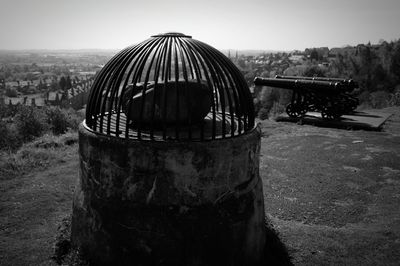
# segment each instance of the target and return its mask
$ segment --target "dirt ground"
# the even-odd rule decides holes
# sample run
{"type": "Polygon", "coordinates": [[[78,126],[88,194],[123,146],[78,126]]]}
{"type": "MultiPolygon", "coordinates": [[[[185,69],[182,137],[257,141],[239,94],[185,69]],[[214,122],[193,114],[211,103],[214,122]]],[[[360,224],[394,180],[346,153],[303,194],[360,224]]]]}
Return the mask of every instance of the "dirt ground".
{"type": "Polygon", "coordinates": [[[359,131],[351,131],[339,129],[320,128],[312,126],[289,123],[263,122],[263,130],[261,166],[260,172],[263,177],[266,212],[279,234],[280,239],[286,245],[294,265],[400,265],[400,110],[394,108],[381,111],[395,113],[384,125],[383,132],[359,131]]]}
{"type": "MultiPolygon", "coordinates": [[[[396,113],[386,123],[382,132],[362,131],[354,131],[326,128],[282,122],[262,121],[263,135],[260,173],[263,178],[266,213],[279,235],[280,240],[287,248],[294,265],[400,265],[400,112],[399,107],[380,111],[396,113]]],[[[78,167],[77,144],[67,149],[64,160],[43,170],[30,172],[16,178],[0,180],[0,265],[56,265],[51,258],[58,228],[63,218],[70,214],[72,205],[72,194],[76,182],[78,167]]]]}
{"type": "Polygon", "coordinates": [[[77,177],[78,167],[77,145],[76,144],[66,150],[59,151],[65,153],[65,160],[44,170],[31,172],[22,176],[7,180],[0,180],[0,265],[56,265],[51,258],[54,252],[53,248],[56,240],[58,226],[61,225],[61,220],[70,214],[72,207],[72,197],[77,177]]]}

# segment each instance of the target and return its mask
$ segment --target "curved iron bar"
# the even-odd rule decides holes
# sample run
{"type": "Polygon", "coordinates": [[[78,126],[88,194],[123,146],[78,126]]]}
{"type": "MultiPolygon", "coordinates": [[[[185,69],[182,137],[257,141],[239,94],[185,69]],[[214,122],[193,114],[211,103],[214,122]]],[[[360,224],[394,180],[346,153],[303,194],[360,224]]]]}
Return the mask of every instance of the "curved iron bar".
{"type": "Polygon", "coordinates": [[[86,119],[86,125],[94,132],[127,139],[150,140],[172,140],[199,141],[234,137],[245,133],[254,127],[254,106],[248,86],[239,70],[229,59],[216,49],[204,43],[179,33],[167,33],[154,36],[136,45],[125,48],[111,59],[97,75],[92,85],[87,106],[86,119]],[[193,110],[200,104],[209,105],[208,113],[200,122],[198,115],[199,110],[193,110]],[[194,99],[199,96],[212,98],[200,99],[194,99]]]}

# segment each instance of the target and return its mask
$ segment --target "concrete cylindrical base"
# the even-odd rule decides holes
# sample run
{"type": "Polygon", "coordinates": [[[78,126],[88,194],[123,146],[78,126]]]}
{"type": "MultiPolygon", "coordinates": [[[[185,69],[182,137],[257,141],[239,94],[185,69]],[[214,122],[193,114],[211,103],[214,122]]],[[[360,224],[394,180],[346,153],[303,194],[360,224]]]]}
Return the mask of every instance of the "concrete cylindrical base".
{"type": "Polygon", "coordinates": [[[79,130],[80,175],[74,198],[72,224],[72,244],[90,261],[97,265],[255,265],[262,261],[265,243],[265,222],[262,185],[259,175],[260,131],[258,127],[243,135],[233,138],[201,142],[162,142],[127,140],[95,134],[89,131],[83,122],[79,130]]]}

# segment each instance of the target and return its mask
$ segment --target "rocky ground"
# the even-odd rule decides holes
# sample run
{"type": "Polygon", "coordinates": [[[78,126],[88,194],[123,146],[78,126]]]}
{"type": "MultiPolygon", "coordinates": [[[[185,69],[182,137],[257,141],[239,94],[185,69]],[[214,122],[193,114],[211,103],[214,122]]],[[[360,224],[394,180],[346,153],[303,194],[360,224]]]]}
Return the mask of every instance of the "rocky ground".
{"type": "MultiPolygon", "coordinates": [[[[396,113],[385,124],[382,132],[364,131],[352,131],[341,129],[323,128],[284,122],[261,121],[263,131],[261,165],[260,171],[264,184],[264,189],[266,212],[281,241],[287,248],[293,264],[298,265],[398,265],[400,260],[400,109],[393,108],[380,111],[396,113]]],[[[12,178],[0,177],[0,265],[57,265],[51,258],[54,253],[53,247],[60,232],[58,228],[71,211],[73,189],[76,182],[78,165],[77,144],[59,151],[65,153],[63,159],[38,170],[34,170],[12,178]]]]}

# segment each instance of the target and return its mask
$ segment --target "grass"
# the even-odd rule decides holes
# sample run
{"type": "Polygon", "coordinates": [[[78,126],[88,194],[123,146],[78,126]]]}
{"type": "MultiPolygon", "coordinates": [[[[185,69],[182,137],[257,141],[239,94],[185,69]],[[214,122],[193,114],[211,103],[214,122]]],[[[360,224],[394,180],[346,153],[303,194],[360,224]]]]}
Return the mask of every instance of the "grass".
{"type": "Polygon", "coordinates": [[[70,132],[63,135],[55,136],[51,134],[45,135],[25,144],[15,151],[0,151],[0,265],[57,265],[55,261],[51,260],[58,226],[71,211],[72,197],[78,173],[78,162],[77,145],[78,137],[76,132],[70,132]]]}
{"type": "Polygon", "coordinates": [[[25,144],[16,151],[0,151],[0,180],[10,179],[22,174],[26,173],[32,170],[36,170],[48,167],[49,165],[64,162],[72,155],[76,153],[76,148],[74,144],[78,142],[78,134],[75,132],[68,132],[65,134],[56,136],[52,134],[46,134],[31,142],[25,144]]]}

